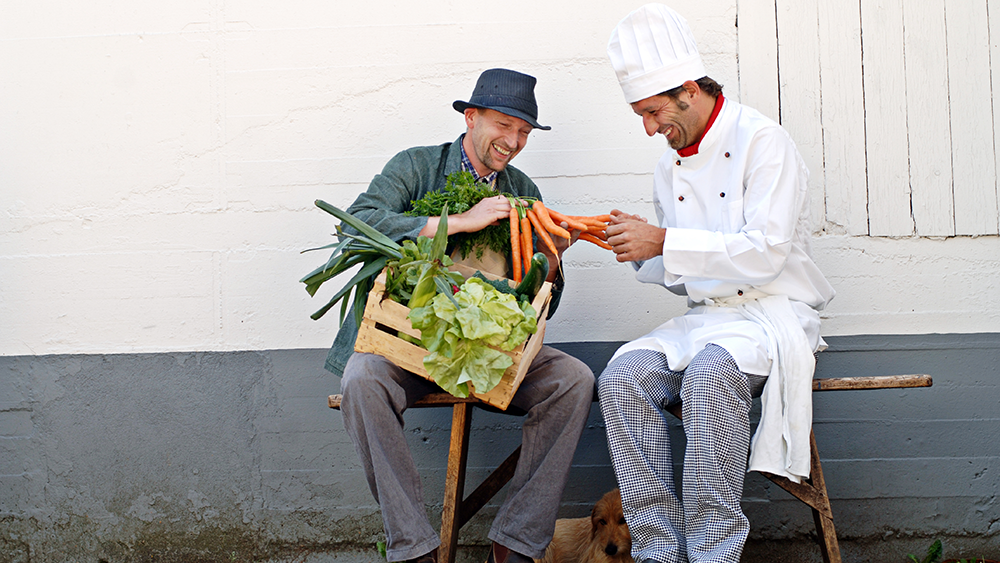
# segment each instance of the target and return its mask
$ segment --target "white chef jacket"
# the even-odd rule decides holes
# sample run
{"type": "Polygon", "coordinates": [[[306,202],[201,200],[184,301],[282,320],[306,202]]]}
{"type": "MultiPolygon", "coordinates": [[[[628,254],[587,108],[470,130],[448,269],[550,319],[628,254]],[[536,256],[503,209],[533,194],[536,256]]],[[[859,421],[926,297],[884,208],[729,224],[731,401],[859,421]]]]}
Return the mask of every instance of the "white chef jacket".
{"type": "Polygon", "coordinates": [[[654,173],[654,203],[659,226],[667,228],[662,255],[636,265],[638,281],[663,285],[674,292],[687,295],[690,309],[684,316],[671,319],[648,334],[619,348],[614,357],[633,349],[663,350],[671,368],[680,372],[708,342],[725,347],[744,373],[768,375],[771,367],[765,331],[733,308],[712,306],[717,301],[758,294],[787,296],[814,352],[826,346],[820,335],[819,312],[836,294],[811,258],[810,244],[811,228],[807,187],[808,171],[790,136],[778,124],[751,108],[724,98],[719,115],[700,141],[698,153],[686,158],[669,149],[660,160],[654,173]]]}
{"type": "Polygon", "coordinates": [[[811,425],[811,382],[813,366],[809,352],[826,348],[820,334],[819,313],[836,294],[811,258],[808,171],[789,134],[777,124],[752,108],[724,99],[718,115],[701,140],[696,154],[685,157],[670,149],[660,160],[654,175],[654,202],[659,226],[667,228],[661,255],[636,265],[638,281],[663,285],[673,292],[688,296],[689,311],[683,316],[668,320],[650,333],[619,348],[612,359],[629,350],[652,349],[665,353],[671,370],[682,371],[708,343],[725,347],[743,372],[770,376],[764,392],[761,422],[751,448],[750,469],[784,475],[796,482],[809,476],[809,429],[811,425]],[[799,375],[796,379],[783,377],[787,369],[799,375]],[[803,331],[787,325],[797,319],[803,331]]]}

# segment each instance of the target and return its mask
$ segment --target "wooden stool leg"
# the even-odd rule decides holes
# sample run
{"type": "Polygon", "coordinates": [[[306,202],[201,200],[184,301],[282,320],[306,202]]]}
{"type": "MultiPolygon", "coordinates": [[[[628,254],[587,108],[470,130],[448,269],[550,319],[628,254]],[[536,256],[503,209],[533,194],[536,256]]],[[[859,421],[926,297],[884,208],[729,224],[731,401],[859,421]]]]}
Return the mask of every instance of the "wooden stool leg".
{"type": "Polygon", "coordinates": [[[462,523],[461,509],[464,492],[471,420],[472,407],[470,403],[456,403],[453,407],[453,417],[451,429],[451,437],[442,514],[441,534],[441,543],[438,562],[443,563],[454,563],[459,533],[462,523]]]}
{"type": "Polygon", "coordinates": [[[820,545],[824,563],[842,563],[832,515],[832,509],[826,487],[814,434],[811,432],[810,440],[811,444],[811,473],[810,480],[814,489],[820,493],[820,501],[824,509],[822,513],[815,508],[811,508],[816,526],[818,541],[820,545]]]}

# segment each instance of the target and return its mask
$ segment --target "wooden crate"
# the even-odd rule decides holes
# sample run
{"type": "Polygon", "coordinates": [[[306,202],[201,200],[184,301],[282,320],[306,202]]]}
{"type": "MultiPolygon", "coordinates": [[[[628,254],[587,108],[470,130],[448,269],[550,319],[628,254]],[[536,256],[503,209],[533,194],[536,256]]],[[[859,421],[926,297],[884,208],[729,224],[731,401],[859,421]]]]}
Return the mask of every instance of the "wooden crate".
{"type": "MultiPolygon", "coordinates": [[[[385,296],[386,270],[382,271],[376,280],[368,298],[364,315],[355,345],[355,351],[381,355],[400,367],[427,379],[431,379],[423,365],[423,359],[428,353],[426,349],[399,338],[396,333],[400,331],[419,339],[420,331],[413,328],[408,318],[409,308],[385,296]]],[[[477,393],[470,381],[469,386],[471,395],[494,407],[505,410],[525,375],[532,360],[542,346],[552,286],[550,282],[545,282],[531,304],[538,315],[537,324],[538,330],[516,349],[505,353],[512,358],[513,364],[506,370],[497,386],[487,393],[477,393]]],[[[472,277],[476,270],[456,263],[451,269],[459,272],[466,278],[472,277]]],[[[484,271],[483,276],[492,279],[504,279],[484,271]]]]}

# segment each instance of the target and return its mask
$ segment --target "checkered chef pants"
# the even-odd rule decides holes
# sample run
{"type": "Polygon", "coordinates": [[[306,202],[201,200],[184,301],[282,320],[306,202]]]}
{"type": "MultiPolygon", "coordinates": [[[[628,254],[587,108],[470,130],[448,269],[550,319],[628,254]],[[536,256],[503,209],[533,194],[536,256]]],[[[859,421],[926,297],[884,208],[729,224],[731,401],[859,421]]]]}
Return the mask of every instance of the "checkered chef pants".
{"type": "Polygon", "coordinates": [[[607,366],[599,380],[599,395],[612,460],[621,491],[625,515],[633,538],[633,557],[638,563],[650,559],[661,563],[712,562],[738,562],[749,530],[749,523],[740,506],[750,440],[749,414],[752,398],[761,394],[766,377],[741,373],[728,351],[716,345],[707,345],[682,373],[670,370],[663,352],[639,349],[623,354],[607,366]],[[682,400],[682,419],[686,441],[680,499],[674,482],[671,446],[665,407],[682,400]]]}

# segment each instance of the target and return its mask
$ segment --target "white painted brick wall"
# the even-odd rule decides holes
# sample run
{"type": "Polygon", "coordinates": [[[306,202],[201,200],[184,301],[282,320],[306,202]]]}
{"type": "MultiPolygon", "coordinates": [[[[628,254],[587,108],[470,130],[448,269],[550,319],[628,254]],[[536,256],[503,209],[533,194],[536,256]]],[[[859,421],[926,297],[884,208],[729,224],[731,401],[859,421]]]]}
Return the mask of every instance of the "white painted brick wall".
{"type": "MultiPolygon", "coordinates": [[[[0,355],[308,348],[329,346],[335,332],[335,318],[312,322],[308,317],[333,290],[311,300],[297,281],[323,259],[319,253],[300,255],[299,250],[326,243],[334,221],[311,204],[318,198],[346,207],[394,152],[413,145],[449,142],[464,126],[450,102],[468,97],[480,71],[500,65],[536,75],[541,122],[554,126],[551,132],[536,132],[515,164],[534,177],[554,208],[574,213],[603,213],[614,207],[650,215],[651,170],[665,142],[648,138],[624,101],[604,52],[611,28],[639,2],[544,2],[516,0],[502,4],[482,2],[315,2],[307,6],[258,1],[199,1],[84,4],[55,0],[4,6],[0,11],[0,355]]],[[[965,332],[996,331],[1000,325],[997,273],[1000,261],[996,237],[945,240],[852,238],[825,234],[814,244],[818,260],[841,294],[827,312],[826,334],[965,332]]],[[[684,301],[633,280],[631,270],[595,247],[581,243],[567,254],[570,288],[547,336],[552,342],[630,339],[684,309],[684,301]]],[[[693,26],[708,67],[735,100],[740,92],[735,0],[717,0],[681,6],[693,26]]]]}

